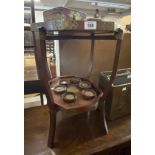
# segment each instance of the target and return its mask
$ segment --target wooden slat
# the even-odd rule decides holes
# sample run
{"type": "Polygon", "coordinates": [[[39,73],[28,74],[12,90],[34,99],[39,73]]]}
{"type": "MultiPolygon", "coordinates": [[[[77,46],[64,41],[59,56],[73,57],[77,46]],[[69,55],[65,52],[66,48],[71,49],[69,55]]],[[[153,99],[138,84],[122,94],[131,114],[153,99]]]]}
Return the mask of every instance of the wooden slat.
{"type": "Polygon", "coordinates": [[[66,40],[75,39],[79,39],[92,40],[92,39],[99,40],[115,40],[117,39],[113,36],[108,36],[110,35],[106,36],[104,35],[100,36],[102,35],[98,36],[94,36],[88,35],[90,36],[86,35],[87,36],[81,35],[55,35],[51,36],[46,36],[46,39],[49,40],[66,40]]]}

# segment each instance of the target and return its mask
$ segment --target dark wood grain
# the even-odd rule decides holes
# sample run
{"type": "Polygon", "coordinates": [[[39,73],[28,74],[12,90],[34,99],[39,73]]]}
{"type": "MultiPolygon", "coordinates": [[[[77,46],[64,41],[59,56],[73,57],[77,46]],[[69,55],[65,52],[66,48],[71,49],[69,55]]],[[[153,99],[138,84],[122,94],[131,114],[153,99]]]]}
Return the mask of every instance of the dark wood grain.
{"type": "MultiPolygon", "coordinates": [[[[49,123],[50,119],[49,114],[49,108],[46,106],[42,107],[37,107],[24,110],[24,141],[25,155],[54,155],[52,154],[59,155],[84,155],[97,154],[104,155],[104,153],[108,151],[108,152],[116,147],[123,148],[126,144],[129,146],[131,138],[130,133],[130,115],[112,122],[108,122],[109,130],[109,134],[104,136],[103,131],[103,125],[101,122],[97,112],[90,113],[89,117],[85,114],[79,115],[65,119],[62,119],[60,112],[57,116],[58,121],[55,139],[55,148],[51,149],[47,148],[47,143],[49,123]],[[92,121],[88,122],[88,117],[92,121]]],[[[126,155],[125,153],[121,155],[126,155]]],[[[115,155],[119,155],[121,154],[117,154],[115,155]]],[[[113,150],[116,152],[118,151],[113,150]]],[[[109,154],[112,155],[114,154],[109,154]]]]}

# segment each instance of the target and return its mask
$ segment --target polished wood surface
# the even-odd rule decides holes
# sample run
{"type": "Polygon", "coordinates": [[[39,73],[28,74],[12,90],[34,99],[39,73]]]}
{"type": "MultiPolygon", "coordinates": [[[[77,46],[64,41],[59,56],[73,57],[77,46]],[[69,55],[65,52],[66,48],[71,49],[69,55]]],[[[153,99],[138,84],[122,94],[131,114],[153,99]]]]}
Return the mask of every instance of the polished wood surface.
{"type": "MultiPolygon", "coordinates": [[[[104,155],[103,152],[107,152],[108,150],[112,150],[113,148],[122,146],[127,143],[129,144],[131,139],[130,132],[130,116],[127,116],[112,122],[108,122],[109,130],[109,134],[104,136],[103,131],[103,125],[101,122],[97,112],[93,112],[88,115],[86,113],[76,116],[70,117],[66,119],[62,119],[61,113],[59,113],[57,118],[58,120],[56,135],[55,140],[56,138],[56,144],[55,148],[51,149],[47,147],[47,142],[49,123],[49,110],[47,106],[42,107],[36,107],[25,110],[24,123],[24,143],[25,149],[24,151],[25,155],[81,155],[100,154],[104,155]],[[90,119],[90,121],[87,120],[90,119]]],[[[126,155],[125,153],[120,155],[126,155]]],[[[112,155],[114,154],[109,154],[112,155]]]]}

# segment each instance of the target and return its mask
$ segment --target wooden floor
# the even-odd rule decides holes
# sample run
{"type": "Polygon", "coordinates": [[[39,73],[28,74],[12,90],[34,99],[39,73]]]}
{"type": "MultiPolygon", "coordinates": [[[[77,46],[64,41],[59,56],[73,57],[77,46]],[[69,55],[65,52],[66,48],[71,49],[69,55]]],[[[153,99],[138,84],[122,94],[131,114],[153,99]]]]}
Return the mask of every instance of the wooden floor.
{"type": "Polygon", "coordinates": [[[88,119],[88,115],[84,114],[77,116],[72,117],[68,119],[60,120],[61,113],[57,115],[59,115],[59,122],[57,126],[56,135],[56,147],[53,149],[49,149],[47,146],[47,142],[49,122],[49,118],[48,107],[44,106],[45,107],[36,107],[28,109],[25,109],[25,118],[24,125],[25,123],[24,132],[24,139],[25,150],[24,148],[25,155],[87,155],[92,154],[115,147],[116,146],[130,141],[130,116],[128,116],[113,122],[109,122],[108,124],[110,131],[109,135],[104,135],[103,131],[103,127],[100,119],[97,112],[90,113],[89,121],[88,119]]]}

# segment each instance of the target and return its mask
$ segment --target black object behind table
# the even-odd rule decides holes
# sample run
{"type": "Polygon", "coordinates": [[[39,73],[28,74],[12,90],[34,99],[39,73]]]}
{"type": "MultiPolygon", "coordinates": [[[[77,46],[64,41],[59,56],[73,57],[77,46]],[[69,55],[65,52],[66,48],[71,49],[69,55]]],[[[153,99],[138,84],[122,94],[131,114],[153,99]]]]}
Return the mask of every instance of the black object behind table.
{"type": "Polygon", "coordinates": [[[24,81],[24,94],[28,94],[39,93],[40,94],[41,104],[42,105],[44,105],[43,100],[43,94],[44,92],[42,88],[40,80],[34,80],[30,81],[24,81]]]}

